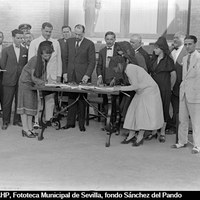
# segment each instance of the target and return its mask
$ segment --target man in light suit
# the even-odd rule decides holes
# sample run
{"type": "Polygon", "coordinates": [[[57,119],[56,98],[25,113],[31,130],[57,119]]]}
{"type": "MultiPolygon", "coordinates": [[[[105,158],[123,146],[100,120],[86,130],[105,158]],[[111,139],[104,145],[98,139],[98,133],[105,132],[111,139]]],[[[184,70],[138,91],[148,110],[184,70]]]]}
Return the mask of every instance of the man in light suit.
{"type": "Polygon", "coordinates": [[[199,153],[200,151],[200,95],[200,53],[196,49],[197,38],[193,35],[185,36],[184,43],[185,47],[188,53],[183,59],[183,70],[182,81],[180,87],[180,96],[179,119],[180,122],[178,132],[178,142],[171,147],[178,149],[186,146],[188,142],[189,115],[192,123],[193,135],[193,146],[192,153],[199,153]]]}
{"type": "MultiPolygon", "coordinates": [[[[76,84],[83,83],[88,83],[89,80],[91,76],[95,66],[95,47],[93,42],[88,39],[84,37],[85,32],[85,28],[83,25],[77,24],[74,29],[75,37],[73,38],[69,38],[67,41],[67,66],[63,73],[63,77],[65,82],[75,82],[76,84]]],[[[64,128],[66,129],[75,127],[76,115],[78,110],[79,129],[83,132],[86,130],[84,125],[85,123],[85,117],[86,103],[83,98],[83,94],[69,93],[69,98],[68,102],[70,106],[77,98],[79,94],[80,95],[80,99],[74,105],[69,108],[67,118],[67,123],[65,127],[64,128]]]]}
{"type": "Polygon", "coordinates": [[[2,128],[3,130],[7,129],[8,125],[10,122],[12,104],[14,96],[15,96],[15,109],[14,114],[13,125],[17,125],[21,126],[20,119],[20,115],[16,114],[17,104],[17,102],[18,80],[21,74],[21,72],[23,68],[27,62],[28,54],[28,50],[20,45],[23,39],[23,32],[20,30],[16,29],[12,31],[13,43],[13,44],[3,49],[2,53],[1,62],[1,68],[5,70],[6,70],[3,74],[2,82],[3,88],[3,124],[2,128]]]}
{"type": "Polygon", "coordinates": [[[168,126],[170,126],[169,129],[166,130],[166,133],[170,134],[174,134],[176,130],[176,126],[177,122],[176,119],[178,119],[179,107],[179,94],[180,86],[182,79],[182,64],[183,57],[187,55],[187,51],[185,47],[184,46],[184,42],[185,34],[180,32],[176,32],[173,39],[173,49],[171,52],[175,65],[176,75],[177,73],[177,78],[174,86],[172,90],[171,101],[173,112],[172,118],[169,123],[168,126]]]}
{"type": "MultiPolygon", "coordinates": [[[[56,39],[51,38],[53,27],[49,22],[46,22],[42,24],[42,28],[41,29],[42,35],[39,37],[33,40],[30,44],[28,56],[28,60],[30,60],[33,56],[37,55],[37,51],[40,43],[46,40],[51,41],[53,44],[54,51],[47,65],[47,75],[46,80],[47,78],[48,83],[53,83],[57,82],[57,83],[61,82],[62,68],[61,51],[59,43],[56,39]]],[[[51,125],[50,120],[52,118],[53,114],[54,106],[55,108],[54,94],[50,94],[45,96],[45,108],[46,106],[45,113],[45,118],[47,125],[51,125]]]]}

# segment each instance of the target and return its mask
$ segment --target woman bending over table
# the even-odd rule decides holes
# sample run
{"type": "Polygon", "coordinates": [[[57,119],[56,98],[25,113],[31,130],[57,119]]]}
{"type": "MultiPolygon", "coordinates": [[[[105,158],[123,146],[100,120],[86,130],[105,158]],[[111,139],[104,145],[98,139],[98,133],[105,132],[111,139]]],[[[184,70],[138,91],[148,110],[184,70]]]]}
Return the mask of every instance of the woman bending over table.
{"type": "Polygon", "coordinates": [[[162,103],[159,89],[157,84],[145,70],[139,66],[132,64],[127,64],[128,55],[124,55],[122,56],[117,56],[112,59],[111,62],[114,62],[109,66],[113,66],[113,70],[117,73],[118,72],[122,73],[124,77],[127,76],[130,85],[126,86],[116,86],[114,90],[129,91],[134,90],[136,93],[129,106],[125,119],[123,127],[124,128],[129,130],[129,135],[125,138],[124,143],[134,142],[132,146],[138,146],[143,144],[144,132],[146,130],[152,130],[155,132],[162,127],[164,123],[162,103]],[[136,134],[137,130],[140,133],[136,134]]]}
{"type": "Polygon", "coordinates": [[[44,85],[46,81],[46,67],[49,60],[54,50],[53,49],[52,42],[48,41],[45,41],[40,43],[37,53],[37,55],[30,59],[30,60],[25,66],[22,71],[21,75],[19,79],[18,103],[17,108],[17,113],[21,115],[22,127],[22,136],[25,136],[29,138],[33,138],[37,136],[33,129],[32,123],[32,119],[37,113],[38,99],[37,95],[37,91],[30,88],[34,86],[35,85],[44,85]]]}

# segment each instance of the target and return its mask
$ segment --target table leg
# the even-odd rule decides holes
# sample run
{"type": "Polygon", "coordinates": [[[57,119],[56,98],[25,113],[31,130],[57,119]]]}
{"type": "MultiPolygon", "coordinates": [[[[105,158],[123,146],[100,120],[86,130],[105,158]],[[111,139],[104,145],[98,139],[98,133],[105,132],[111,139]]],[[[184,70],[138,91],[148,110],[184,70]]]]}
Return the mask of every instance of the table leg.
{"type": "Polygon", "coordinates": [[[113,128],[113,124],[111,122],[112,106],[112,96],[110,95],[108,95],[108,108],[106,122],[106,127],[105,129],[107,133],[106,134],[106,142],[105,146],[108,147],[110,146],[111,134],[112,136],[113,128]]]}
{"type": "Polygon", "coordinates": [[[41,126],[41,130],[38,135],[38,140],[40,141],[44,139],[43,134],[44,131],[47,126],[46,125],[43,120],[44,116],[45,108],[45,96],[43,92],[42,93],[42,99],[41,108],[42,112],[39,112],[38,115],[39,119],[39,123],[41,126]]]}
{"type": "Polygon", "coordinates": [[[121,119],[120,106],[120,102],[119,95],[117,100],[116,98],[116,108],[117,110],[116,115],[117,113],[115,125],[116,129],[115,127],[116,131],[116,135],[119,135],[120,134],[121,124],[121,119]]]}
{"type": "MultiPolygon", "coordinates": [[[[108,95],[108,106],[107,104],[108,108],[107,115],[105,115],[100,111],[99,111],[97,107],[93,105],[84,97],[83,97],[87,104],[92,107],[102,116],[106,119],[105,132],[106,130],[106,142],[105,146],[108,147],[110,146],[110,142],[112,133],[117,129],[117,136],[120,132],[120,125],[121,121],[120,114],[119,115],[117,111],[116,114],[117,112],[117,116],[113,116],[115,117],[114,118],[116,117],[116,122],[111,122],[112,109],[113,105],[112,107],[113,102],[114,104],[115,109],[119,107],[118,106],[116,102],[114,102],[113,101],[112,95],[108,95]]],[[[115,96],[115,101],[116,101],[117,98],[115,96]]]]}

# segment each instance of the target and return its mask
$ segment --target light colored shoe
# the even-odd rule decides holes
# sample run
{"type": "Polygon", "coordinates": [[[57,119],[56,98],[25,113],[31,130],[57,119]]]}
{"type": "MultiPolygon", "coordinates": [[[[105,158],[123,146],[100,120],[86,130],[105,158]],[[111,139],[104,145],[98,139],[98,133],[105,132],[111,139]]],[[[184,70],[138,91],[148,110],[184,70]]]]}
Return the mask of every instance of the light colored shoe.
{"type": "Polygon", "coordinates": [[[170,147],[172,148],[179,149],[179,148],[183,148],[187,146],[187,144],[183,144],[177,143],[178,144],[174,144],[170,147]]]}
{"type": "Polygon", "coordinates": [[[197,147],[193,147],[192,152],[192,154],[196,154],[200,152],[200,149],[197,147]]]}

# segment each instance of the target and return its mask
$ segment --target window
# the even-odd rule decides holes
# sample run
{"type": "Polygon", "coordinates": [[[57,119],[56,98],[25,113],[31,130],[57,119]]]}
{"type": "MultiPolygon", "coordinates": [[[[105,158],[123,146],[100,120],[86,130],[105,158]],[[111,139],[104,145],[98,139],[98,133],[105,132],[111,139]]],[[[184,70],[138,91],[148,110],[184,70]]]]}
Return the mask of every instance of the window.
{"type": "Polygon", "coordinates": [[[69,2],[68,10],[69,12],[67,24],[73,27],[75,24],[80,23],[84,24],[86,27],[86,36],[93,37],[99,37],[103,38],[106,31],[112,30],[116,33],[118,38],[120,37],[125,38],[129,37],[131,33],[137,33],[141,34],[145,38],[154,39],[158,37],[163,34],[167,34],[168,35],[173,34],[178,31],[181,31],[186,33],[187,29],[188,11],[188,5],[190,0],[64,0],[69,2]]]}

